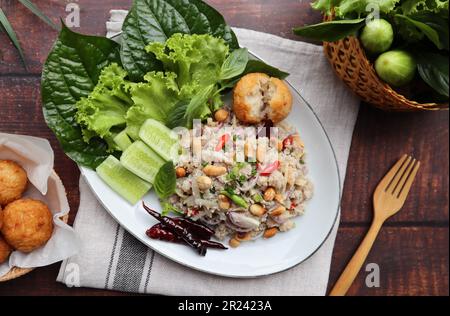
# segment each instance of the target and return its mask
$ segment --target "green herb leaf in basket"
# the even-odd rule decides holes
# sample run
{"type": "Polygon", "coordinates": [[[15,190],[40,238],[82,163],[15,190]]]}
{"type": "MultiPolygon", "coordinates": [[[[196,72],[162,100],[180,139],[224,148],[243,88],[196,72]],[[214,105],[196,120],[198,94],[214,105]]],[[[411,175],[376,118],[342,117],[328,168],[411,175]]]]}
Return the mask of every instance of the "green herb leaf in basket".
{"type": "Polygon", "coordinates": [[[331,42],[339,40],[347,36],[356,34],[357,31],[364,26],[365,19],[361,18],[360,19],[344,20],[340,20],[330,21],[312,25],[310,25],[294,29],[294,34],[316,40],[331,42]]]}
{"type": "Polygon", "coordinates": [[[418,71],[422,79],[439,94],[448,98],[449,96],[449,58],[437,53],[420,53],[417,57],[418,67],[418,71]]]}

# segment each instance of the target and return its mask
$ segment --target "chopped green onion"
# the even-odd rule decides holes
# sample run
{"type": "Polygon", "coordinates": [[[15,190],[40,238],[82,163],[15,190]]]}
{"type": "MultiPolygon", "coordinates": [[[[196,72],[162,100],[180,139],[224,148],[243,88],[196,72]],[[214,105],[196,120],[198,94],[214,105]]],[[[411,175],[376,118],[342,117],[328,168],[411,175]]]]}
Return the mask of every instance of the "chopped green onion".
{"type": "Polygon", "coordinates": [[[257,194],[253,195],[252,199],[257,203],[258,203],[262,202],[263,198],[260,194],[257,194]]]}
{"type": "Polygon", "coordinates": [[[226,196],[232,200],[235,204],[244,208],[248,208],[248,205],[246,201],[241,197],[237,195],[226,190],[224,190],[220,192],[220,193],[226,196]]]}

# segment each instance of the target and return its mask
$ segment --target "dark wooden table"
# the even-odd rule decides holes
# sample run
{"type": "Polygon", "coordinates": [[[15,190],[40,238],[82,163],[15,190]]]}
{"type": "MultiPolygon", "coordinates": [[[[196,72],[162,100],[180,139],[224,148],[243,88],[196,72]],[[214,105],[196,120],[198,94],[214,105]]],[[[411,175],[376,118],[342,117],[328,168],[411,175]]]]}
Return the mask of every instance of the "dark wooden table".
{"type": "MultiPolygon", "coordinates": [[[[362,271],[349,291],[349,295],[449,295],[449,289],[449,197],[448,193],[449,179],[449,115],[448,111],[404,114],[386,113],[362,104],[353,137],[342,203],[342,216],[331,267],[330,288],[335,282],[368,228],[372,214],[371,196],[375,186],[394,161],[403,153],[412,153],[421,160],[423,164],[407,201],[402,211],[390,220],[382,230],[367,261],[379,264],[381,275],[380,288],[368,288],[365,284],[366,273],[362,271]]],[[[42,66],[57,34],[14,0],[0,0],[0,5],[6,13],[17,32],[25,53],[28,69],[23,69],[17,54],[4,33],[0,33],[0,132],[35,135],[49,139],[55,152],[55,167],[66,187],[71,208],[70,221],[74,220],[79,202],[78,182],[79,172],[75,164],[64,155],[51,131],[47,127],[42,116],[40,96],[40,75],[42,66]]],[[[322,18],[317,12],[311,10],[307,0],[209,0],[210,4],[221,11],[231,25],[272,33],[284,37],[298,40],[290,30],[295,26],[317,22],[322,18]]],[[[0,295],[126,295],[114,292],[83,288],[67,288],[55,281],[60,264],[55,264],[48,267],[38,269],[19,279],[0,284],[0,295]]],[[[56,23],[59,17],[66,17],[65,7],[67,2],[77,2],[81,9],[81,27],[76,31],[101,35],[105,34],[105,22],[111,8],[129,8],[131,0],[76,1],[50,0],[33,0],[56,23]]]]}

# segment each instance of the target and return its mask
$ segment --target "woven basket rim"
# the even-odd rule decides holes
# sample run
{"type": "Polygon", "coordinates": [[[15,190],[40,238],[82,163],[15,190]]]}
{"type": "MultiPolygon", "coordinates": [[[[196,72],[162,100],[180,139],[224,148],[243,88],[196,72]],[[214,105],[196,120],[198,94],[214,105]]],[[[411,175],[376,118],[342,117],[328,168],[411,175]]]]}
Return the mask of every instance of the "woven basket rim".
{"type": "MultiPolygon", "coordinates": [[[[401,94],[395,90],[388,84],[380,79],[377,74],[376,78],[377,77],[379,84],[383,85],[386,92],[399,99],[402,99],[405,104],[406,102],[409,106],[429,110],[433,110],[439,108],[445,109],[449,107],[449,103],[436,103],[434,102],[422,103],[412,100],[401,94]]],[[[368,58],[364,50],[363,49],[365,60],[364,58],[364,62],[368,64],[373,72],[376,74],[376,72],[373,65],[368,58]]],[[[353,36],[352,37],[358,42],[359,46],[361,43],[359,39],[353,36]]]]}
{"type": "MultiPolygon", "coordinates": [[[[12,280],[20,277],[27,274],[37,268],[26,268],[14,267],[10,269],[10,271],[1,277],[0,278],[0,282],[4,282],[12,280]]],[[[60,219],[65,223],[68,223],[70,209],[69,212],[60,219]]],[[[53,170],[53,174],[59,179],[60,179],[59,175],[53,170]]]]}
{"type": "MultiPolygon", "coordinates": [[[[355,41],[355,44],[360,47],[364,58],[361,62],[365,63],[367,67],[373,75],[373,77],[377,84],[382,87],[384,92],[400,102],[404,105],[412,110],[414,109],[427,110],[448,110],[449,106],[449,102],[437,103],[434,102],[422,103],[412,100],[401,94],[395,90],[388,84],[381,79],[376,73],[375,69],[372,63],[367,56],[365,51],[362,47],[360,40],[354,36],[348,36],[347,39],[351,41],[355,41]]],[[[334,14],[330,15],[324,15],[324,21],[328,21],[333,20],[334,14]]],[[[327,42],[323,42],[324,49],[326,50],[328,45],[332,45],[332,43],[327,42]]]]}

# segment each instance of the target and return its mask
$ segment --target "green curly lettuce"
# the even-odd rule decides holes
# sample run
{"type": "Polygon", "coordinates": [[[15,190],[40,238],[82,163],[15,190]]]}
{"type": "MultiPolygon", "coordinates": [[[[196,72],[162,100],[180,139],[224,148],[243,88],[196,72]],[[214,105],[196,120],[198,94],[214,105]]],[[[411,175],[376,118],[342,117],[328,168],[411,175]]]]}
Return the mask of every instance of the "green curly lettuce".
{"type": "Polygon", "coordinates": [[[183,95],[191,96],[212,84],[216,84],[219,80],[221,68],[226,59],[229,54],[229,48],[225,41],[221,38],[217,38],[206,34],[201,35],[175,34],[164,43],[155,42],[146,46],[146,51],[155,55],[157,59],[162,62],[165,70],[176,73],[177,75],[176,81],[180,90],[183,95]]]}
{"type": "Polygon", "coordinates": [[[388,13],[392,11],[400,0],[342,0],[339,5],[335,9],[336,15],[341,18],[352,17],[363,17],[371,13],[374,8],[378,8],[380,13],[388,13]]]}
{"type": "MultiPolygon", "coordinates": [[[[223,105],[220,94],[219,88],[223,74],[223,65],[231,55],[243,53],[239,49],[230,55],[230,50],[226,42],[221,38],[217,38],[207,34],[200,35],[180,34],[173,34],[165,43],[154,42],[146,46],[146,51],[154,55],[163,65],[164,72],[151,72],[144,77],[145,83],[132,84],[130,91],[134,105],[127,113],[127,133],[133,138],[137,137],[140,125],[148,118],[152,118],[172,126],[183,121],[183,125],[190,126],[193,118],[201,119],[211,114],[214,110],[223,105]],[[181,103],[185,104],[184,108],[176,108],[181,103]]],[[[248,59],[243,59],[244,65],[238,65],[229,60],[228,67],[235,66],[242,74],[248,59]]],[[[234,73],[235,69],[226,69],[234,73]]]]}
{"type": "Polygon", "coordinates": [[[169,114],[182,97],[176,81],[177,75],[172,72],[162,73],[164,72],[149,72],[144,77],[145,82],[130,84],[130,92],[134,105],[130,107],[126,114],[127,130],[127,134],[134,139],[138,139],[139,130],[141,126],[147,118],[152,118],[161,122],[166,123],[168,119],[169,114]]]}
{"type": "Polygon", "coordinates": [[[379,13],[384,14],[389,14],[393,13],[402,14],[407,16],[425,12],[434,13],[448,17],[449,4],[449,0],[315,0],[311,5],[314,9],[318,10],[327,15],[331,15],[334,11],[335,16],[340,19],[349,19],[367,16],[371,11],[371,9],[376,7],[379,8],[379,13]]]}
{"type": "Polygon", "coordinates": [[[399,0],[317,0],[312,3],[312,7],[317,10],[319,10],[325,14],[330,15],[334,9],[335,16],[341,19],[345,19],[358,18],[366,16],[371,12],[372,8],[377,7],[380,13],[389,13],[394,10],[395,6],[401,1],[399,0]]]}
{"type": "Polygon", "coordinates": [[[97,136],[103,139],[107,142],[109,151],[114,151],[118,149],[112,139],[117,133],[125,127],[126,123],[125,116],[130,106],[132,106],[133,102],[128,92],[129,84],[124,78],[128,75],[117,63],[112,63],[102,70],[97,84],[91,93],[86,97],[80,99],[75,105],[77,109],[76,120],[82,129],[83,140],[88,143],[92,138],[97,136]]]}
{"type": "Polygon", "coordinates": [[[408,16],[424,12],[442,14],[448,17],[449,1],[447,0],[404,0],[398,8],[397,12],[408,16]]]}

